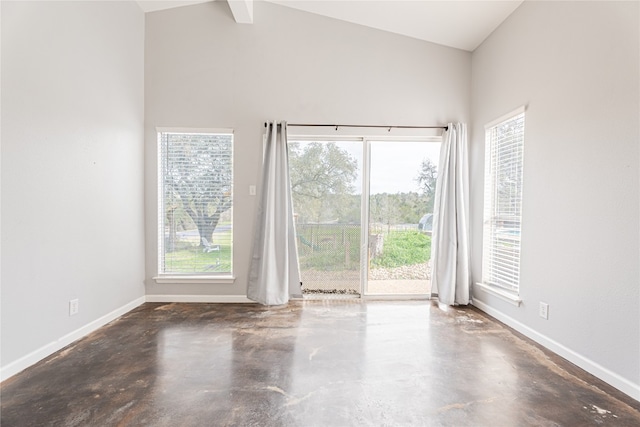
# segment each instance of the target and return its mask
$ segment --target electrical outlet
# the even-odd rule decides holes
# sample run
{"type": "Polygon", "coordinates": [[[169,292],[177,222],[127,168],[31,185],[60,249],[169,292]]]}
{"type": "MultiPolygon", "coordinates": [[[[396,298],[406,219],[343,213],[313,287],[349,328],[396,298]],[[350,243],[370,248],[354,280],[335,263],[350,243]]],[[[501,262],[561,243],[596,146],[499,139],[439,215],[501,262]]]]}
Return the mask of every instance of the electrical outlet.
{"type": "Polygon", "coordinates": [[[540,317],[541,317],[548,320],[549,316],[549,306],[547,303],[541,302],[539,304],[539,313],[540,317]]]}
{"type": "Polygon", "coordinates": [[[77,314],[79,310],[79,299],[73,299],[69,301],[69,316],[72,316],[77,314]]]}

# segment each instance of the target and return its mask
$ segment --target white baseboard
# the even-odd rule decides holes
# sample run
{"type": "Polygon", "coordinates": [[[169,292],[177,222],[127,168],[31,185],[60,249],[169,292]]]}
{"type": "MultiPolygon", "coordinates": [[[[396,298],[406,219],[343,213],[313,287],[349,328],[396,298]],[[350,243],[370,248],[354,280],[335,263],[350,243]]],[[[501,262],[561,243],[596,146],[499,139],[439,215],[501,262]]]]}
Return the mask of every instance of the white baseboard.
{"type": "Polygon", "coordinates": [[[142,296],[109,313],[54,341],[1,368],[0,369],[0,382],[7,379],[47,357],[77,340],[87,335],[119,317],[139,306],[145,302],[145,297],[142,296]]]}
{"type": "Polygon", "coordinates": [[[170,303],[174,302],[187,303],[256,303],[249,299],[244,295],[146,295],[146,302],[165,302],[170,303]]]}
{"type": "Polygon", "coordinates": [[[526,336],[536,342],[571,362],[619,390],[640,402],[640,384],[636,384],[611,371],[599,364],[525,325],[524,324],[478,300],[473,300],[472,304],[479,309],[526,336]]]}

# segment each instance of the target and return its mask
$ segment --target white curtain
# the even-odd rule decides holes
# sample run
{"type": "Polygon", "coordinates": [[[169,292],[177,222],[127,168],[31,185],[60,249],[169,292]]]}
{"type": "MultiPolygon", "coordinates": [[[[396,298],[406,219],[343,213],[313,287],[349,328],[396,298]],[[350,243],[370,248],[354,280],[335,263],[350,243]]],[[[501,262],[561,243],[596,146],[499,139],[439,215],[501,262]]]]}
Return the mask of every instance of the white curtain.
{"type": "Polygon", "coordinates": [[[286,122],[279,123],[273,122],[268,125],[264,153],[263,169],[257,222],[247,292],[247,298],[265,305],[279,305],[288,303],[290,296],[301,296],[301,289],[290,181],[288,165],[287,134],[286,122]]]}
{"type": "Polygon", "coordinates": [[[440,302],[447,305],[467,305],[470,300],[470,285],[469,220],[469,182],[467,138],[466,124],[456,123],[448,123],[448,130],[444,132],[441,150],[434,205],[432,244],[432,294],[436,294],[440,302]]]}

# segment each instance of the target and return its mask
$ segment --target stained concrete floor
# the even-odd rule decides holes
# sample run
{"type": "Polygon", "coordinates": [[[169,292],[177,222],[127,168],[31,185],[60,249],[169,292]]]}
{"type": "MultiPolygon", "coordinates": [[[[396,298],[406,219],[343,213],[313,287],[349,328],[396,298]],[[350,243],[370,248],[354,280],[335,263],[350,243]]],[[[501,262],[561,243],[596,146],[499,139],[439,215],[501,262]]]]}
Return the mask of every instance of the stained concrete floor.
{"type": "Polygon", "coordinates": [[[1,426],[435,426],[640,426],[640,403],[621,393],[472,308],[441,310],[431,301],[332,301],[296,301],[285,307],[272,308],[243,304],[171,304],[147,303],[1,384],[1,426]]]}

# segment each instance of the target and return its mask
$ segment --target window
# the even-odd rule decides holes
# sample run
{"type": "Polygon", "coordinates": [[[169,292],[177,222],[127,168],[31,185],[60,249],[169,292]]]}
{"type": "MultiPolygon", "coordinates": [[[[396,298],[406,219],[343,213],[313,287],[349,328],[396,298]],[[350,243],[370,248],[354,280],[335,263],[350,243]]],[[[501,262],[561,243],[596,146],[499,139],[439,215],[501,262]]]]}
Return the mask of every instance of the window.
{"type": "Polygon", "coordinates": [[[158,135],[159,207],[158,211],[159,249],[158,269],[160,275],[230,276],[232,272],[232,227],[233,131],[198,132],[194,131],[160,131],[158,135]]]}
{"type": "Polygon", "coordinates": [[[485,142],[485,196],[483,248],[483,284],[501,288],[517,295],[519,288],[520,262],[521,220],[523,170],[523,150],[525,114],[522,108],[487,126],[485,142]]]}

